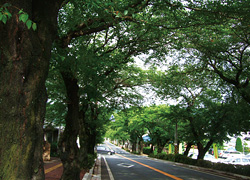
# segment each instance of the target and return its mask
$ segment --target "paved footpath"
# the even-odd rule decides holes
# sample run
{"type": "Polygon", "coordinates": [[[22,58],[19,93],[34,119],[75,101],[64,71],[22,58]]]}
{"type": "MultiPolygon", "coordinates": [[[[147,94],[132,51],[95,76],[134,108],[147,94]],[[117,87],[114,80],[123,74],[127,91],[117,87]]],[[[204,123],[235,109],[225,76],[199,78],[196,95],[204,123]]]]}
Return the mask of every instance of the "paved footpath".
{"type": "MultiPolygon", "coordinates": [[[[62,176],[63,168],[62,164],[59,158],[52,157],[51,160],[52,161],[46,161],[44,162],[45,174],[45,180],[60,180],[61,174],[62,176]]],[[[85,172],[86,171],[82,171],[80,175],[80,179],[83,179],[85,172]]]]}

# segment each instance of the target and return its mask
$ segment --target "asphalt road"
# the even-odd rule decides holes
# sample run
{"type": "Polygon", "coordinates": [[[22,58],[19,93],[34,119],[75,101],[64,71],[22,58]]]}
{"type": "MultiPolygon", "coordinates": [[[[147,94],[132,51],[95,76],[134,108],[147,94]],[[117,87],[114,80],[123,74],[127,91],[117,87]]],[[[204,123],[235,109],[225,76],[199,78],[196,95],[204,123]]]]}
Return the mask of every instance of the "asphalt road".
{"type": "Polygon", "coordinates": [[[199,172],[199,171],[176,165],[176,163],[160,160],[149,158],[146,156],[140,156],[131,154],[114,145],[110,143],[106,142],[104,145],[108,146],[117,153],[113,155],[102,155],[101,165],[101,179],[104,180],[166,180],[171,179],[182,180],[227,180],[232,178],[228,178],[206,172],[199,172]]]}

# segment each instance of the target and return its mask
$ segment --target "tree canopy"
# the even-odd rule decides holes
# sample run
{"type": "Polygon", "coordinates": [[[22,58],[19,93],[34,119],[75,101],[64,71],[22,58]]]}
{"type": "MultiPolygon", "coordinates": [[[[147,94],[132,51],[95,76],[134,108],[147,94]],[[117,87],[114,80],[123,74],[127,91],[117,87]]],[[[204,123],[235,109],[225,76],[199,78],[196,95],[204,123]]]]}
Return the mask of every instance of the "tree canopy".
{"type": "MultiPolygon", "coordinates": [[[[162,98],[170,97],[180,102],[178,112],[185,112],[181,118],[184,127],[188,126],[192,133],[184,137],[192,143],[208,139],[215,141],[221,141],[215,138],[216,133],[210,129],[219,120],[225,122],[220,124],[229,128],[228,119],[236,120],[237,132],[249,127],[249,23],[249,3],[245,1],[226,0],[222,1],[206,0],[187,1],[134,0],[130,1],[116,0],[95,1],[85,0],[52,0],[20,1],[10,0],[0,2],[0,115],[0,128],[1,136],[0,145],[0,179],[44,179],[44,173],[42,155],[43,133],[44,120],[50,123],[59,124],[65,124],[65,131],[59,143],[64,170],[63,179],[79,179],[79,171],[87,164],[88,158],[85,154],[93,154],[93,147],[104,132],[108,117],[112,114],[112,110],[126,107],[126,102],[132,105],[141,103],[142,96],[137,92],[135,86],[148,85],[150,81],[162,98]],[[147,62],[158,64],[163,64],[166,59],[166,55],[172,55],[174,64],[165,72],[157,73],[143,70],[133,65],[134,57],[141,54],[148,54],[147,62]],[[76,136],[80,136],[81,145],[80,150],[76,145],[76,136]],[[212,125],[203,128],[206,123],[212,125]],[[69,159],[69,153],[74,157],[69,159]],[[199,133],[202,138],[198,138],[199,133]]],[[[149,124],[147,130],[152,132],[152,137],[161,131],[162,137],[157,139],[164,140],[163,145],[171,136],[172,122],[178,122],[171,112],[162,109],[162,113],[154,115],[150,112],[158,112],[161,107],[152,107],[144,111],[134,110],[129,113],[139,113],[126,124],[128,128],[122,139],[131,135],[131,139],[141,138],[146,129],[142,124],[148,121],[146,114],[162,125],[153,130],[149,124]],[[170,132],[165,134],[162,126],[168,126],[170,132]],[[137,125],[140,130],[136,130],[137,125]]]]}

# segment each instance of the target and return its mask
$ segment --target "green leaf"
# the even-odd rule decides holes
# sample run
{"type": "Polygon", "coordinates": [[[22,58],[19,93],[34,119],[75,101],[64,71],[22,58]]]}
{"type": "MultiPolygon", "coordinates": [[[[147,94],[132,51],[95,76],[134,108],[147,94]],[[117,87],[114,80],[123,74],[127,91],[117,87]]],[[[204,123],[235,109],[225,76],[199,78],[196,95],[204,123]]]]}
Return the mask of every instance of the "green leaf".
{"type": "Polygon", "coordinates": [[[23,14],[24,13],[23,10],[21,10],[17,13],[19,14],[23,14]]]}
{"type": "Polygon", "coordinates": [[[36,23],[34,23],[32,24],[32,28],[34,31],[38,28],[37,27],[36,23]]]}
{"type": "Polygon", "coordinates": [[[9,19],[10,17],[11,19],[12,15],[9,11],[6,11],[6,13],[9,19]]]}
{"type": "Polygon", "coordinates": [[[35,171],[33,172],[38,173],[39,169],[37,168],[33,170],[35,171]]]}
{"type": "Polygon", "coordinates": [[[11,4],[7,3],[6,3],[1,7],[5,7],[5,8],[9,6],[11,6],[11,4]]]}
{"type": "Polygon", "coordinates": [[[28,28],[29,29],[30,29],[32,25],[32,21],[30,20],[29,19],[26,23],[26,24],[28,28]]]}
{"type": "Polygon", "coordinates": [[[128,10],[125,10],[124,13],[125,17],[128,13],[128,10]]]}
{"type": "Polygon", "coordinates": [[[2,21],[5,25],[7,21],[7,16],[5,15],[3,15],[2,21]]]}
{"type": "Polygon", "coordinates": [[[3,15],[4,14],[0,14],[0,21],[2,21],[3,15]]]}
{"type": "Polygon", "coordinates": [[[22,14],[19,16],[19,20],[24,22],[25,24],[28,19],[28,14],[22,14]]]}

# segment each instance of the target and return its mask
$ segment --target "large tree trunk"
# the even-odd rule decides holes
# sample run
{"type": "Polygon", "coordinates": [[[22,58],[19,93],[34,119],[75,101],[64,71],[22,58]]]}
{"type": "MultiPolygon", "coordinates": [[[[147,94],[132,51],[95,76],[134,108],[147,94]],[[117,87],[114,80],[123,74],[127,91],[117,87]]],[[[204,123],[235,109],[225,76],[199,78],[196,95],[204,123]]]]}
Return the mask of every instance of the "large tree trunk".
{"type": "Polygon", "coordinates": [[[154,152],[154,145],[152,143],[150,150],[150,154],[154,152]]]}
{"type": "Polygon", "coordinates": [[[136,142],[132,142],[132,152],[136,152],[136,142]]]}
{"type": "Polygon", "coordinates": [[[76,142],[77,142],[77,138],[79,134],[80,125],[79,120],[79,97],[78,93],[79,89],[77,82],[77,81],[73,76],[71,72],[61,72],[66,88],[67,94],[67,101],[68,109],[67,114],[65,120],[66,120],[66,124],[64,132],[60,140],[59,146],[60,148],[60,157],[63,164],[63,173],[61,179],[62,180],[72,180],[70,179],[79,180],[80,178],[80,173],[81,167],[80,169],[79,154],[79,149],[76,142]]]}
{"type": "Polygon", "coordinates": [[[188,156],[190,150],[193,144],[194,143],[189,142],[188,143],[185,150],[184,155],[187,156],[188,156]]]}
{"type": "MultiPolygon", "coordinates": [[[[57,19],[57,15],[60,1],[52,0],[38,0],[34,1],[20,0],[7,0],[11,4],[8,8],[12,15],[6,24],[0,23],[0,105],[0,131],[1,135],[0,142],[0,179],[16,179],[21,180],[36,179],[44,179],[43,163],[42,158],[43,130],[43,122],[45,113],[46,97],[45,81],[48,73],[51,48],[56,35],[57,19]],[[19,21],[18,12],[22,9],[28,13],[31,20],[37,23],[37,31],[29,30],[24,23],[19,21]]],[[[5,3],[1,0],[0,7],[5,3]]]]}
{"type": "Polygon", "coordinates": [[[161,153],[164,147],[164,146],[161,145],[161,143],[157,143],[157,149],[158,147],[157,152],[157,153],[161,153]]]}
{"type": "MultiPolygon", "coordinates": [[[[79,132],[80,140],[80,146],[81,144],[80,151],[81,167],[85,169],[91,168],[93,164],[92,160],[91,155],[94,156],[94,148],[96,144],[96,130],[95,126],[90,126],[90,125],[86,120],[86,114],[90,107],[91,111],[91,113],[94,113],[96,111],[92,112],[92,110],[93,110],[87,100],[86,100],[85,104],[82,104],[82,108],[80,112],[80,134],[79,132]]],[[[93,117],[93,114],[90,116],[93,117]]],[[[95,120],[97,119],[93,119],[93,121],[95,120]]]]}
{"type": "Polygon", "coordinates": [[[169,140],[170,139],[166,140],[162,139],[158,139],[157,142],[157,146],[158,148],[157,153],[161,153],[163,149],[169,140]]]}
{"type": "Polygon", "coordinates": [[[87,102],[86,101],[84,105],[83,103],[80,112],[80,117],[79,121],[80,125],[79,135],[80,143],[80,152],[79,156],[81,164],[81,167],[85,169],[88,169],[88,153],[89,139],[87,131],[87,126],[85,117],[86,115],[87,109],[88,111],[89,106],[87,102]]]}
{"type": "Polygon", "coordinates": [[[140,137],[139,146],[139,154],[143,154],[143,149],[144,145],[143,142],[143,139],[144,138],[140,137]]]}
{"type": "Polygon", "coordinates": [[[205,147],[200,143],[202,142],[198,142],[197,145],[199,153],[198,154],[198,159],[203,159],[206,153],[209,149],[212,144],[213,144],[213,140],[209,140],[206,145],[205,147]]]}

